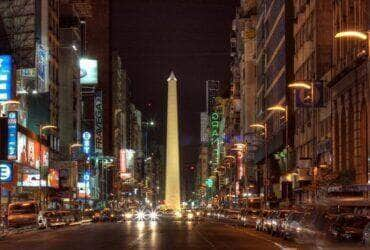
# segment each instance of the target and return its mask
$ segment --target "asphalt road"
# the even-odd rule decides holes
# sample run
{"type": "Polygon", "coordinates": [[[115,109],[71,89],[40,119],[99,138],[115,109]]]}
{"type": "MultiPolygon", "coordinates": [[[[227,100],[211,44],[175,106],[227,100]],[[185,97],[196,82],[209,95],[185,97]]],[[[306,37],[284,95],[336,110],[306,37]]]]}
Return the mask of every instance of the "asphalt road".
{"type": "Polygon", "coordinates": [[[195,222],[165,221],[164,220],[157,222],[139,222],[105,223],[93,224],[31,232],[11,236],[0,242],[0,250],[95,250],[152,249],[167,249],[171,250],[190,249],[258,249],[262,250],[277,249],[318,249],[316,248],[307,248],[292,242],[288,242],[251,229],[244,229],[228,225],[210,222],[195,222]]]}

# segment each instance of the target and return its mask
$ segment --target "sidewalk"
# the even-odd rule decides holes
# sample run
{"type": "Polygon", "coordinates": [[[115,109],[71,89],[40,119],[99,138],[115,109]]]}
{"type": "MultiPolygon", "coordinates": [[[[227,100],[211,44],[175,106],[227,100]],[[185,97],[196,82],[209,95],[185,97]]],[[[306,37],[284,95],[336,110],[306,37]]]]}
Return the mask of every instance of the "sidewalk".
{"type": "MultiPolygon", "coordinates": [[[[10,228],[0,229],[0,240],[2,240],[7,237],[11,235],[20,234],[28,232],[40,230],[36,227],[36,225],[33,226],[27,226],[16,228],[10,228]]],[[[69,225],[65,225],[64,227],[71,226],[76,226],[80,225],[87,224],[91,223],[91,219],[87,219],[83,220],[71,223],[69,225]]]]}

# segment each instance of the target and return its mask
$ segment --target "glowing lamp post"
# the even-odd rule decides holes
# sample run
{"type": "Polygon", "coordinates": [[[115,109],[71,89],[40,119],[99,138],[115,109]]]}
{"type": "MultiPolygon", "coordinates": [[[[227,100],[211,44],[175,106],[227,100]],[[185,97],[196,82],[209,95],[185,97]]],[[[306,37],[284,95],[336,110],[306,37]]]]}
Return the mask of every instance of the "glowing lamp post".
{"type": "Polygon", "coordinates": [[[363,32],[354,30],[349,30],[347,31],[342,31],[335,34],[335,38],[337,39],[342,38],[354,38],[362,40],[367,40],[368,38],[367,34],[363,32]]]}

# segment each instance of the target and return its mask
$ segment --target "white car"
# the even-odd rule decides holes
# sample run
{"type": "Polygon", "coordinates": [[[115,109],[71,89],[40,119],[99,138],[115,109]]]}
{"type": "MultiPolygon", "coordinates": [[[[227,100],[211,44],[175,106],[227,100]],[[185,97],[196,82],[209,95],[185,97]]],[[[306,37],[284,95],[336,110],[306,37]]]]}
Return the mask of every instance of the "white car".
{"type": "Polygon", "coordinates": [[[54,227],[63,226],[67,225],[67,223],[63,217],[62,214],[57,211],[40,211],[37,217],[37,227],[40,229],[45,229],[50,227],[54,227]]]}

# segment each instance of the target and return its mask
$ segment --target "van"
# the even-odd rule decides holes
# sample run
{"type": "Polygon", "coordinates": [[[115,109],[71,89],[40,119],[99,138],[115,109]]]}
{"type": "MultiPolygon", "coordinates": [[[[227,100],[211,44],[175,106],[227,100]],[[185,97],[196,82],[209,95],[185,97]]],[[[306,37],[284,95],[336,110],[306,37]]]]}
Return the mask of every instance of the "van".
{"type": "Polygon", "coordinates": [[[11,227],[18,227],[32,225],[36,225],[37,217],[39,210],[37,203],[34,201],[26,201],[24,202],[14,202],[9,204],[8,209],[8,226],[11,227]]]}

